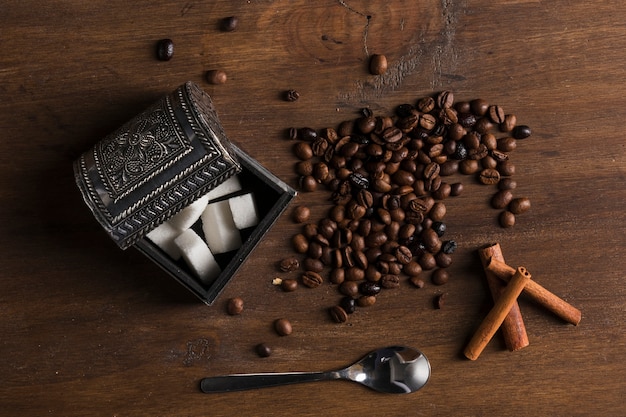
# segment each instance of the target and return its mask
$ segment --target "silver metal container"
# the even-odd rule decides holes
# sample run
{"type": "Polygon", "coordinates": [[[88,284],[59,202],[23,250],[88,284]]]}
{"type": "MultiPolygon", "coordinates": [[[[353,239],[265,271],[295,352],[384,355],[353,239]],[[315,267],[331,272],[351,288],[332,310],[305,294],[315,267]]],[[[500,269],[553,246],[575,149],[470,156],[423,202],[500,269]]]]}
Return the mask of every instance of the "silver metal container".
{"type": "Polygon", "coordinates": [[[209,96],[196,84],[187,82],[109,135],[75,161],[74,167],[76,182],[86,203],[99,223],[121,249],[137,248],[207,304],[211,304],[296,194],[292,188],[285,184],[228,140],[209,96]],[[209,283],[199,280],[184,260],[175,260],[145,236],[154,229],[232,176],[237,176],[243,188],[237,193],[254,193],[259,220],[255,226],[241,230],[242,245],[237,249],[215,257],[221,268],[221,273],[209,283]]]}

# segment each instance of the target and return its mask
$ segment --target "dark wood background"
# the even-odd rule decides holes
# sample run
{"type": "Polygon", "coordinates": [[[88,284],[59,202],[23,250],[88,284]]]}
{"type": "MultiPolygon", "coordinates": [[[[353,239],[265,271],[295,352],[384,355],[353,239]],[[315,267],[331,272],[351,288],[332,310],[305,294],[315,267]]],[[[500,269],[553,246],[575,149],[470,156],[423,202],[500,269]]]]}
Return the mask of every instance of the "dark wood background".
{"type": "MultiPolygon", "coordinates": [[[[0,246],[0,414],[10,416],[151,416],[306,415],[449,416],[622,415],[626,407],[624,244],[626,76],[626,10],[620,1],[372,1],[30,1],[4,0],[0,6],[0,246]],[[498,228],[495,211],[486,207],[491,194],[466,177],[466,194],[448,201],[448,235],[459,242],[448,285],[417,290],[408,286],[381,295],[376,306],[361,310],[345,325],[331,324],[324,310],[338,299],[333,286],[287,294],[272,286],[277,259],[290,254],[289,237],[298,229],[286,211],[213,306],[208,308],[134,250],[119,251],[92,218],[73,182],[72,161],[112,130],[188,79],[201,84],[213,98],[229,137],[283,180],[295,186],[294,159],[283,131],[290,127],[333,127],[368,106],[378,114],[391,114],[396,106],[442,90],[451,90],[460,101],[483,97],[532,127],[534,134],[514,152],[519,194],[531,197],[533,207],[512,230],[498,228]],[[228,373],[333,369],[348,364],[371,349],[391,344],[406,344],[422,349],[432,362],[432,379],[421,392],[403,396],[382,395],[348,382],[330,382],[218,395],[202,395],[197,387],[201,377],[228,373]],[[476,250],[491,241],[500,243],[509,264],[526,266],[536,280],[583,311],[579,327],[567,325],[526,300],[519,299],[531,345],[518,353],[507,352],[499,333],[475,363],[461,358],[464,345],[485,314],[490,302],[476,250]],[[175,59],[161,63],[154,58],[154,42],[167,36],[175,41],[175,59]],[[368,54],[385,53],[391,66],[384,76],[374,77],[367,72],[368,54]],[[289,317],[295,329],[290,337],[277,337],[270,326],[277,317],[289,317]],[[236,295],[245,299],[246,311],[236,318],[225,314],[225,300],[236,295]],[[221,68],[230,76],[226,85],[212,86],[203,81],[204,71],[221,68]],[[231,14],[241,18],[237,32],[221,33],[218,20],[231,14]],[[259,359],[252,349],[260,341],[274,348],[271,358],[259,359]],[[295,104],[282,101],[281,92],[295,88],[302,96],[295,104]],[[440,292],[448,294],[444,309],[434,310],[431,299],[440,292]]],[[[294,204],[309,204],[317,218],[329,207],[324,192],[298,195],[294,204]]]]}

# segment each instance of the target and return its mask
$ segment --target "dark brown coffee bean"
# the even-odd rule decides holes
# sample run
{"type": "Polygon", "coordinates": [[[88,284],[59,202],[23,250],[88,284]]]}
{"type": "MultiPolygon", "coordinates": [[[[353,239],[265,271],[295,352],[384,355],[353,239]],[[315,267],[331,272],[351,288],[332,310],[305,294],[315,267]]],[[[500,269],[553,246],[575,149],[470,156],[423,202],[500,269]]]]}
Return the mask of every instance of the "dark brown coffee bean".
{"type": "Polygon", "coordinates": [[[293,102],[297,101],[300,97],[300,95],[298,91],[294,89],[289,89],[283,93],[283,97],[285,101],[292,102],[293,102]]]}
{"type": "Polygon", "coordinates": [[[515,128],[517,121],[516,116],[512,114],[506,114],[503,121],[499,126],[500,130],[503,132],[510,132],[515,128]]]}
{"type": "Polygon", "coordinates": [[[324,246],[323,246],[318,242],[313,241],[309,243],[309,248],[307,252],[309,258],[316,259],[321,259],[324,253],[324,246]]]}
{"type": "Polygon", "coordinates": [[[264,343],[260,343],[255,346],[255,351],[259,357],[263,357],[263,358],[271,356],[272,351],[270,347],[264,343]]]}
{"type": "Polygon", "coordinates": [[[310,288],[316,288],[320,286],[323,282],[323,278],[322,277],[318,272],[310,270],[309,270],[305,272],[301,275],[301,277],[302,283],[306,286],[310,288]]]}
{"type": "Polygon", "coordinates": [[[459,170],[462,174],[469,175],[477,173],[480,169],[480,166],[479,161],[471,159],[465,159],[459,163],[459,170]]]}
{"type": "Polygon", "coordinates": [[[433,110],[435,106],[435,100],[431,97],[424,97],[417,102],[417,108],[420,112],[425,113],[427,113],[433,110]]]}
{"type": "Polygon", "coordinates": [[[308,160],[312,158],[314,156],[313,153],[310,143],[306,142],[297,142],[294,146],[293,151],[296,156],[297,157],[301,160],[308,160]]]}
{"type": "Polygon", "coordinates": [[[488,102],[486,100],[482,99],[475,99],[471,101],[470,102],[470,106],[471,112],[478,116],[483,116],[487,113],[489,106],[488,102]]]}
{"type": "Polygon", "coordinates": [[[440,171],[439,175],[442,176],[449,176],[453,175],[458,172],[459,168],[459,161],[457,160],[447,160],[446,162],[440,165],[440,171]]]}
{"type": "Polygon", "coordinates": [[[452,92],[448,91],[443,91],[438,94],[436,99],[436,103],[439,108],[443,109],[447,109],[452,107],[454,102],[454,96],[452,92]]]}
{"type": "Polygon", "coordinates": [[[491,205],[493,208],[500,209],[507,207],[513,198],[513,194],[508,190],[501,190],[494,194],[491,200],[491,205]]]}
{"type": "Polygon", "coordinates": [[[313,175],[314,171],[314,166],[309,159],[304,161],[301,161],[296,164],[296,171],[299,175],[304,176],[309,176],[313,175]]]}
{"type": "Polygon", "coordinates": [[[523,197],[519,197],[521,198],[516,198],[511,201],[509,205],[509,211],[515,215],[524,213],[530,209],[531,205],[530,199],[523,197]]]}
{"type": "Polygon", "coordinates": [[[493,105],[488,107],[488,115],[491,121],[496,124],[500,124],[504,121],[505,115],[504,111],[502,107],[495,105],[493,105]]]}
{"type": "Polygon", "coordinates": [[[383,275],[380,281],[381,286],[386,289],[392,289],[399,288],[400,284],[400,279],[399,274],[387,274],[383,275]]]}
{"type": "Polygon", "coordinates": [[[300,253],[302,254],[308,252],[309,242],[308,240],[304,234],[297,234],[292,237],[292,244],[296,252],[300,253]]]}
{"type": "Polygon", "coordinates": [[[411,276],[410,279],[411,284],[412,284],[417,288],[423,288],[425,285],[425,283],[423,279],[419,278],[419,276],[411,276]]]}
{"type": "Polygon", "coordinates": [[[424,129],[428,131],[431,131],[436,125],[437,121],[436,117],[430,114],[423,114],[420,118],[419,125],[424,129]]]}
{"type": "Polygon", "coordinates": [[[404,273],[410,276],[419,276],[422,272],[423,271],[421,265],[416,261],[412,261],[405,265],[404,264],[403,271],[404,273]]]}
{"type": "Polygon", "coordinates": [[[298,286],[298,282],[296,279],[290,278],[286,278],[288,279],[283,279],[281,283],[281,289],[286,292],[292,292],[296,290],[298,286]]]}
{"type": "Polygon", "coordinates": [[[157,59],[161,61],[168,61],[172,59],[174,54],[174,42],[170,39],[162,39],[157,42],[156,53],[157,59]]]}
{"type": "Polygon", "coordinates": [[[368,307],[374,305],[376,301],[376,296],[367,296],[363,295],[357,299],[357,303],[359,307],[368,307]]]}
{"type": "Polygon", "coordinates": [[[479,181],[483,184],[488,185],[492,185],[497,184],[500,180],[500,174],[498,170],[493,168],[487,168],[489,169],[485,169],[480,173],[479,177],[479,181]]]}
{"type": "Polygon", "coordinates": [[[405,265],[409,263],[412,259],[413,255],[411,251],[408,247],[400,245],[396,249],[394,254],[396,258],[399,263],[405,265]]]}
{"type": "Polygon", "coordinates": [[[316,179],[312,176],[302,176],[299,181],[299,185],[302,190],[306,192],[312,192],[316,190],[317,188],[318,183],[316,179]]]}
{"type": "Polygon", "coordinates": [[[274,328],[278,335],[282,336],[286,336],[292,334],[293,330],[293,328],[289,320],[288,320],[284,318],[280,318],[282,319],[277,319],[274,323],[274,328]]]}
{"type": "Polygon", "coordinates": [[[329,313],[331,317],[332,320],[337,323],[345,323],[348,319],[348,313],[340,306],[334,306],[329,309],[329,313]]]}
{"type": "Polygon", "coordinates": [[[346,281],[362,281],[365,277],[365,271],[362,269],[358,267],[352,266],[347,269],[345,273],[345,277],[346,281]]]}
{"type": "Polygon", "coordinates": [[[511,160],[504,160],[506,161],[499,162],[497,168],[499,172],[500,172],[502,176],[510,176],[514,175],[516,171],[516,167],[515,166],[512,162],[511,160]]]}
{"type": "Polygon", "coordinates": [[[532,133],[530,127],[525,125],[518,125],[520,126],[516,126],[513,130],[513,137],[516,139],[523,139],[528,138],[531,134],[532,133]]]}
{"type": "Polygon", "coordinates": [[[324,269],[324,265],[322,261],[319,259],[312,258],[308,257],[303,261],[302,265],[305,270],[319,273],[320,272],[324,269]]]}
{"type": "Polygon", "coordinates": [[[234,16],[228,16],[230,17],[223,18],[220,22],[220,30],[224,31],[225,32],[231,32],[236,30],[238,26],[239,22],[239,21],[238,17],[234,16]]]}
{"type": "Polygon", "coordinates": [[[387,71],[388,65],[387,59],[385,55],[379,54],[375,54],[371,56],[370,61],[369,69],[371,74],[376,75],[382,75],[387,71]]]}
{"type": "Polygon", "coordinates": [[[434,307],[437,309],[441,309],[443,308],[445,304],[446,294],[440,294],[434,297],[434,307]]]}
{"type": "Polygon", "coordinates": [[[308,221],[310,216],[310,209],[306,206],[302,205],[298,205],[294,210],[293,214],[293,218],[294,222],[299,223],[304,223],[308,221]]]}
{"type": "Polygon", "coordinates": [[[449,267],[452,263],[452,256],[448,253],[447,253],[442,249],[440,252],[435,255],[435,259],[437,263],[437,265],[441,268],[445,268],[449,267]]]}
{"type": "Polygon", "coordinates": [[[382,287],[376,282],[368,281],[364,281],[359,284],[359,292],[364,295],[376,295],[380,293],[382,287]]]}
{"type": "Polygon", "coordinates": [[[437,200],[443,200],[447,198],[451,195],[452,189],[451,185],[447,183],[443,182],[441,184],[436,191],[432,192],[432,197],[437,200]]]}
{"type": "Polygon", "coordinates": [[[354,266],[362,270],[364,270],[368,267],[369,263],[369,262],[365,253],[360,250],[356,251],[354,251],[352,257],[354,261],[354,266]]]}
{"type": "Polygon", "coordinates": [[[224,84],[227,82],[228,78],[226,72],[225,72],[221,70],[210,70],[206,72],[205,77],[206,81],[211,84],[218,85],[224,84]]]}
{"type": "Polygon", "coordinates": [[[357,281],[345,281],[339,286],[339,290],[344,296],[354,297],[358,296],[359,292],[358,288],[359,284],[357,281]]]}
{"type": "Polygon", "coordinates": [[[314,139],[311,144],[311,148],[313,152],[313,155],[319,157],[323,157],[326,153],[328,150],[330,145],[327,139],[326,139],[322,137],[317,137],[319,138],[314,139]]]}
{"type": "MultiPolygon", "coordinates": [[[[480,160],[481,166],[485,169],[494,169],[494,171],[497,167],[498,162],[496,159],[489,155],[487,155],[480,160]]],[[[499,176],[499,171],[498,174],[499,176]]]]}
{"type": "Polygon", "coordinates": [[[457,196],[461,195],[464,189],[464,188],[463,184],[459,182],[460,183],[455,183],[451,184],[451,188],[450,195],[453,196],[457,196]]]}
{"type": "Polygon", "coordinates": [[[228,300],[227,309],[228,314],[231,315],[238,315],[242,313],[244,308],[244,301],[240,297],[236,297],[228,300]]]}
{"type": "Polygon", "coordinates": [[[347,297],[342,297],[342,298],[339,303],[340,307],[348,314],[353,314],[356,310],[356,299],[352,297],[349,297],[345,296],[347,297]]]}
{"type": "Polygon", "coordinates": [[[497,149],[503,152],[511,152],[515,150],[517,145],[517,142],[515,138],[511,137],[503,137],[505,138],[498,139],[497,142],[497,149]]]}
{"type": "Polygon", "coordinates": [[[507,210],[501,212],[499,218],[499,222],[501,227],[506,228],[514,227],[516,219],[514,214],[507,210]]]}
{"type": "Polygon", "coordinates": [[[420,257],[418,262],[423,270],[431,270],[435,268],[437,266],[436,261],[433,254],[429,252],[424,252],[420,257]]]}
{"type": "Polygon", "coordinates": [[[481,143],[485,145],[488,150],[491,151],[497,148],[497,139],[494,135],[490,133],[486,133],[481,136],[481,143]]]}
{"type": "Polygon", "coordinates": [[[338,285],[343,283],[345,280],[345,273],[344,269],[340,267],[337,267],[330,271],[330,281],[334,284],[338,285]]]}
{"type": "Polygon", "coordinates": [[[469,149],[468,152],[467,156],[469,160],[480,160],[489,154],[488,150],[484,144],[480,144],[477,148],[473,149],[469,149]]]}
{"type": "Polygon", "coordinates": [[[282,259],[279,264],[279,267],[280,271],[285,272],[291,272],[298,269],[300,267],[300,263],[298,259],[295,257],[289,257],[282,259]]]}
{"type": "Polygon", "coordinates": [[[449,275],[446,269],[440,268],[434,271],[431,276],[431,281],[436,285],[443,285],[447,283],[449,279],[449,275]]]}
{"type": "Polygon", "coordinates": [[[511,190],[515,189],[517,185],[516,181],[511,178],[502,178],[498,184],[498,188],[501,190],[511,190]]]}
{"type": "Polygon", "coordinates": [[[432,207],[429,213],[429,217],[434,221],[439,221],[443,220],[445,216],[447,211],[446,207],[444,203],[440,201],[437,201],[432,207]]]}
{"type": "Polygon", "coordinates": [[[386,129],[382,132],[381,139],[386,143],[395,143],[401,140],[403,136],[403,135],[402,131],[398,128],[393,126],[386,129]]]}

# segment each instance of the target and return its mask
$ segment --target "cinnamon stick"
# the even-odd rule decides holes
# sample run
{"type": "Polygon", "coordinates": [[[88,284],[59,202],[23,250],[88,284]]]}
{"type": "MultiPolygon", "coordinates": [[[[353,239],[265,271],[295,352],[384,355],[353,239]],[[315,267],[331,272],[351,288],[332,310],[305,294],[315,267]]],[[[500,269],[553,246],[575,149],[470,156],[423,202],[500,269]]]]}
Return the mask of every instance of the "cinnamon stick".
{"type": "MultiPolygon", "coordinates": [[[[515,351],[523,348],[529,345],[529,342],[525,326],[519,306],[515,300],[501,327],[501,329],[505,344],[510,351],[515,351]]],[[[505,262],[500,245],[496,243],[478,251],[482,263],[485,270],[488,285],[495,303],[507,286],[493,273],[486,269],[487,263],[490,259],[494,259],[505,262]]]]}
{"type": "MultiPolygon", "coordinates": [[[[578,325],[582,317],[581,311],[549,291],[533,280],[531,280],[524,289],[524,293],[530,298],[565,321],[574,325],[578,325]]],[[[493,257],[486,262],[486,270],[505,282],[509,281],[516,270],[500,260],[493,257]]]]}
{"type": "Polygon", "coordinates": [[[524,267],[519,267],[496,302],[479,327],[465,349],[464,354],[469,360],[476,360],[503,322],[511,308],[515,303],[517,298],[530,280],[531,275],[524,267]]]}

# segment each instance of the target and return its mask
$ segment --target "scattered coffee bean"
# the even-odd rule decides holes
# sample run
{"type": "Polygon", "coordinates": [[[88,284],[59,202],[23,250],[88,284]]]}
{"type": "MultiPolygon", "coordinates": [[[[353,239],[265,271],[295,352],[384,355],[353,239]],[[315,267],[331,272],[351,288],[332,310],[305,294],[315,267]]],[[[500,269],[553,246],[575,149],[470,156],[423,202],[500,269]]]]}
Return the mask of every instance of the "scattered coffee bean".
{"type": "Polygon", "coordinates": [[[434,308],[437,309],[441,309],[444,307],[445,303],[446,295],[444,294],[440,294],[434,297],[434,308]]]}
{"type": "Polygon", "coordinates": [[[244,308],[244,304],[243,299],[239,298],[240,297],[236,297],[228,300],[227,309],[228,314],[231,315],[238,315],[242,313],[244,308]]]}
{"type": "Polygon", "coordinates": [[[205,77],[208,83],[216,85],[226,84],[228,78],[226,72],[225,72],[221,70],[210,70],[206,72],[206,76],[205,77]]]}
{"type": "Polygon", "coordinates": [[[292,292],[296,290],[298,286],[298,282],[296,279],[290,278],[286,278],[288,279],[283,279],[281,283],[281,289],[286,292],[292,292]]]}
{"type": "Polygon", "coordinates": [[[418,288],[422,288],[426,285],[425,284],[424,280],[416,276],[414,276],[410,278],[410,282],[416,287],[418,288]]]}
{"type": "Polygon", "coordinates": [[[270,347],[264,343],[260,343],[255,346],[255,351],[259,357],[263,357],[263,358],[271,356],[272,351],[270,347]]]}
{"type": "Polygon", "coordinates": [[[302,205],[298,205],[294,210],[293,215],[293,220],[297,223],[305,223],[309,220],[310,214],[310,209],[306,206],[302,205]]]}
{"type": "Polygon", "coordinates": [[[387,59],[385,55],[377,54],[373,54],[370,59],[370,64],[369,68],[372,75],[380,75],[384,74],[387,70],[388,66],[387,59]]]}
{"type": "Polygon", "coordinates": [[[529,126],[523,125],[518,125],[520,126],[516,126],[513,130],[513,137],[516,139],[524,139],[528,138],[531,134],[531,130],[529,126]]]}
{"type": "Polygon", "coordinates": [[[353,314],[356,310],[356,302],[355,298],[346,296],[341,299],[339,304],[347,314],[353,314]]]}
{"type": "Polygon", "coordinates": [[[286,257],[279,262],[279,267],[280,271],[285,272],[291,272],[298,269],[300,267],[300,263],[298,259],[295,257],[286,257]]]}
{"type": "Polygon", "coordinates": [[[529,210],[531,206],[530,199],[523,197],[519,198],[516,198],[511,201],[509,205],[509,211],[514,214],[521,214],[529,210]]]}
{"type": "Polygon", "coordinates": [[[491,200],[491,204],[493,208],[498,209],[502,209],[508,206],[510,202],[511,202],[513,198],[513,194],[508,190],[501,190],[494,194],[491,200]]]}
{"type": "Polygon", "coordinates": [[[277,333],[281,336],[285,336],[290,335],[293,331],[292,325],[291,325],[290,321],[284,318],[280,318],[282,319],[277,319],[274,323],[274,328],[277,333]]]}
{"type": "Polygon", "coordinates": [[[449,279],[449,275],[446,269],[440,268],[434,271],[431,276],[431,281],[436,285],[443,285],[447,283],[449,279]]]}
{"type": "Polygon", "coordinates": [[[293,89],[292,89],[285,91],[283,95],[285,101],[292,102],[293,102],[297,101],[300,97],[300,96],[299,92],[293,89]]]}
{"type": "Polygon", "coordinates": [[[357,299],[357,303],[359,307],[368,307],[374,305],[376,302],[376,296],[371,295],[367,296],[368,295],[363,295],[357,299]]]}
{"type": "Polygon", "coordinates": [[[499,217],[499,222],[502,228],[509,228],[514,226],[516,221],[515,216],[514,214],[507,210],[506,210],[502,212],[501,213],[499,217]]]}
{"type": "Polygon", "coordinates": [[[500,172],[496,169],[492,168],[489,168],[482,170],[479,176],[479,179],[482,184],[488,185],[492,185],[497,184],[500,180],[500,172]]]}
{"type": "Polygon", "coordinates": [[[302,283],[306,286],[310,288],[316,288],[320,286],[323,282],[323,279],[321,275],[314,271],[310,270],[305,272],[301,275],[302,283]]]}
{"type": "Polygon", "coordinates": [[[220,29],[225,32],[231,32],[236,30],[238,26],[239,22],[239,21],[238,17],[234,16],[228,16],[230,17],[223,18],[220,22],[220,29]]]}
{"type": "Polygon", "coordinates": [[[174,42],[170,39],[162,39],[157,42],[156,53],[157,59],[161,61],[168,61],[172,59],[174,54],[174,42]]]}
{"type": "Polygon", "coordinates": [[[348,319],[348,313],[340,306],[334,306],[329,309],[329,312],[332,320],[337,323],[345,323],[348,319]]]}

